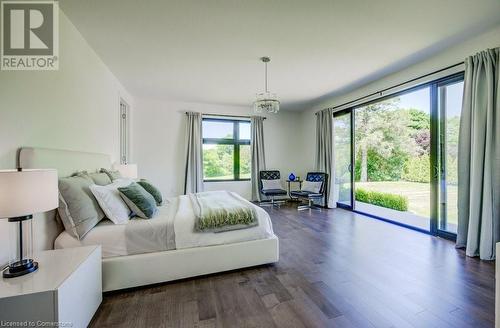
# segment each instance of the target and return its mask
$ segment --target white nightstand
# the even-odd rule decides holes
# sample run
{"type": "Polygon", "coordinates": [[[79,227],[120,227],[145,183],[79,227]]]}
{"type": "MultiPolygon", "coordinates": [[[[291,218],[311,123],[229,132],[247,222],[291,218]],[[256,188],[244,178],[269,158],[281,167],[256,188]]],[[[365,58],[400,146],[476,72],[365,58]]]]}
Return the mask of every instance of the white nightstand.
{"type": "Polygon", "coordinates": [[[34,257],[39,264],[39,269],[35,272],[21,277],[6,279],[1,277],[0,284],[0,325],[4,326],[8,322],[23,322],[26,327],[43,325],[49,327],[48,323],[59,323],[59,327],[87,327],[102,300],[101,246],[88,246],[74,248],[44,251],[34,257]]]}

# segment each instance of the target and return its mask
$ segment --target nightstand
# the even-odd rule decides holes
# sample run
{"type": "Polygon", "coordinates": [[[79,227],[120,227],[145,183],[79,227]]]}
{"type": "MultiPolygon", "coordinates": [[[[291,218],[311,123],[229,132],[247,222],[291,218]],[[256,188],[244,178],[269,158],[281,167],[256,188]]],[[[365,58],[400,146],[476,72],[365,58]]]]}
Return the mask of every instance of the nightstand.
{"type": "Polygon", "coordinates": [[[83,247],[43,251],[35,257],[39,264],[39,270],[24,276],[0,280],[0,321],[4,324],[11,322],[20,322],[26,326],[48,326],[52,323],[59,323],[59,327],[87,327],[102,300],[101,246],[87,246],[83,247]]]}

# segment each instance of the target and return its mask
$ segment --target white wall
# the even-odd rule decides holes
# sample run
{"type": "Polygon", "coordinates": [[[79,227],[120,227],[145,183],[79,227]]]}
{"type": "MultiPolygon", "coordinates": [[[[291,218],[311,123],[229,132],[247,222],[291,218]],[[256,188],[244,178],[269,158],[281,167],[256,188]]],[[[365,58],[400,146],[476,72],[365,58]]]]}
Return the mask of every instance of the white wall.
{"type": "MultiPolygon", "coordinates": [[[[175,196],[183,193],[185,168],[186,134],[186,111],[195,111],[210,114],[252,115],[251,107],[244,107],[161,101],[148,99],[136,99],[136,109],[133,124],[133,154],[132,161],[138,164],[139,176],[148,178],[157,185],[166,196],[175,196]]],[[[276,115],[268,115],[264,123],[265,147],[267,169],[280,169],[284,180],[291,171],[303,175],[308,168],[304,165],[311,160],[302,156],[303,149],[297,145],[301,144],[302,134],[300,113],[290,112],[281,112],[276,115]]],[[[223,189],[235,191],[249,200],[251,196],[251,187],[248,181],[240,182],[215,182],[205,183],[205,190],[218,190],[223,189]]]]}
{"type": "MultiPolygon", "coordinates": [[[[60,62],[58,71],[0,71],[0,169],[16,168],[16,150],[22,146],[33,146],[105,153],[110,155],[115,159],[119,159],[119,100],[122,96],[129,104],[133,104],[133,100],[106,66],[99,58],[64,14],[60,12],[60,62]]],[[[6,221],[0,219],[0,265],[7,261],[8,229],[6,221]]]]}
{"type": "MultiPolygon", "coordinates": [[[[302,112],[301,115],[302,128],[306,131],[315,131],[315,117],[314,113],[325,108],[336,106],[358,98],[384,89],[437,70],[453,65],[462,61],[468,56],[472,55],[479,51],[500,46],[500,25],[489,31],[455,46],[449,48],[433,57],[393,74],[387,76],[383,78],[352,91],[334,96],[323,100],[312,107],[302,112]]],[[[314,134],[310,134],[304,139],[306,143],[312,143],[314,146],[314,134]]],[[[314,152],[314,147],[310,148],[305,148],[308,154],[304,156],[310,159],[314,152]]],[[[314,165],[314,158],[313,161],[304,165],[314,165]]]]}

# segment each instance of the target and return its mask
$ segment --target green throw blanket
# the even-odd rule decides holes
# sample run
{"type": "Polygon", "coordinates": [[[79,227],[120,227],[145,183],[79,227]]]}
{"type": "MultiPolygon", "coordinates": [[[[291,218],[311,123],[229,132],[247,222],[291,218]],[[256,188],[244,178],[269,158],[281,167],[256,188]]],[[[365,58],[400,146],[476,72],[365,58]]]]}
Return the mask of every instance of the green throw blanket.
{"type": "Polygon", "coordinates": [[[216,191],[212,192],[203,192],[189,195],[193,208],[196,217],[195,230],[202,232],[221,232],[242,229],[252,227],[258,225],[258,221],[256,211],[253,205],[230,192],[226,191],[216,191]]]}

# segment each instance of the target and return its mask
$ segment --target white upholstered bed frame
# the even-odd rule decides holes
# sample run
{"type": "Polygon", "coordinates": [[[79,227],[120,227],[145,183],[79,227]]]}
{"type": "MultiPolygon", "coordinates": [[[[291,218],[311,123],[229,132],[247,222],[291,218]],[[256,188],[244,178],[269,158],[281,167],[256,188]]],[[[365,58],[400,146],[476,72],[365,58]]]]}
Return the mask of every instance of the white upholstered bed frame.
{"type": "MultiPolygon", "coordinates": [[[[103,284],[103,291],[110,291],[169,281],[258,265],[277,262],[279,258],[279,244],[277,236],[271,238],[223,245],[176,250],[106,258],[102,260],[103,284]]],[[[93,171],[103,168],[111,168],[110,156],[103,154],[40,148],[21,148],[18,155],[18,165],[23,168],[50,168],[57,169],[59,177],[65,177],[82,170],[93,171]]],[[[63,231],[63,227],[56,219],[56,210],[34,216],[34,252],[53,248],[56,237],[63,231]]]]}

